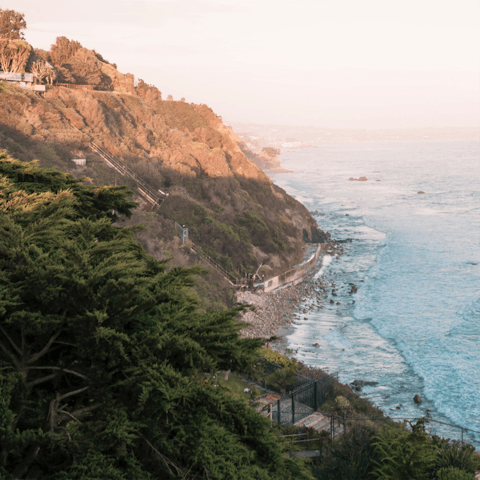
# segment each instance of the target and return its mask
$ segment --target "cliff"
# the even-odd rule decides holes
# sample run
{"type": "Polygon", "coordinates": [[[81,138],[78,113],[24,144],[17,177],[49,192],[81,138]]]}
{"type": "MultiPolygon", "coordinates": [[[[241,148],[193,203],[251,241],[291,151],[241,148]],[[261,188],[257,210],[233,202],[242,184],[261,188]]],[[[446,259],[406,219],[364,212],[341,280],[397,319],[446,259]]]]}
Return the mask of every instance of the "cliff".
{"type": "Polygon", "coordinates": [[[325,237],[306,208],[272,183],[262,170],[245,156],[235,135],[208,106],[163,100],[158,89],[141,81],[134,87],[133,75],[123,75],[97,53],[80,47],[75,50],[72,58],[58,60],[58,53],[35,51],[36,56],[51,62],[57,57],[56,76],[77,86],[83,82],[93,86],[94,90],[71,89],[60,86],[52,87],[42,96],[6,83],[0,83],[0,147],[5,148],[14,156],[23,160],[37,159],[42,166],[50,166],[79,175],[87,175],[96,183],[125,183],[126,179],[108,167],[90,148],[90,140],[94,141],[131,168],[154,191],[160,189],[169,194],[156,215],[158,241],[174,237],[174,221],[189,227],[190,239],[235,276],[254,271],[261,265],[266,279],[299,261],[305,249],[305,240],[325,241],[325,237]],[[72,158],[87,158],[87,166],[79,169],[71,162],[72,158]]]}

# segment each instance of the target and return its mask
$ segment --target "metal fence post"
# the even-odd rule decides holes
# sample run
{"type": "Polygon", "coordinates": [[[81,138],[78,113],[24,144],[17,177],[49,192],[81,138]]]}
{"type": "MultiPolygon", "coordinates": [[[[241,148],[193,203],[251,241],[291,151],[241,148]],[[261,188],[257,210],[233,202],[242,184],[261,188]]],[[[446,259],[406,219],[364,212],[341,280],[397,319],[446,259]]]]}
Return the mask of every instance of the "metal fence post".
{"type": "Polygon", "coordinates": [[[295,423],[295,405],[294,398],[294,394],[292,391],[292,425],[296,424],[295,423]]]}
{"type": "Polygon", "coordinates": [[[280,404],[280,400],[281,399],[277,400],[278,417],[278,424],[282,423],[281,422],[281,411],[280,404]]]}
{"type": "Polygon", "coordinates": [[[334,436],[334,407],[332,407],[331,412],[331,423],[330,427],[331,433],[331,438],[333,442],[334,436]]]}

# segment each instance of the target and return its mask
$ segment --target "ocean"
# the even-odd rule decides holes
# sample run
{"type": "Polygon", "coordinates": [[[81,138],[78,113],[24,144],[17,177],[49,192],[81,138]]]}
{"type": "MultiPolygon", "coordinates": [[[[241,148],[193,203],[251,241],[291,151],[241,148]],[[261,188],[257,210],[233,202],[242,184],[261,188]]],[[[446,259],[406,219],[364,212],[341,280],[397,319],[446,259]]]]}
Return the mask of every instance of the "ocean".
{"type": "MultiPolygon", "coordinates": [[[[320,228],[331,233],[336,240],[344,240],[345,255],[328,257],[317,268],[316,275],[335,285],[337,295],[326,297],[323,309],[299,314],[285,342],[300,361],[338,373],[340,382],[348,383],[357,380],[376,381],[377,385],[364,387],[361,393],[394,418],[422,417],[428,409],[435,420],[480,432],[480,142],[471,141],[453,142],[424,141],[420,142],[338,144],[321,145],[316,148],[283,151],[280,157],[282,166],[294,172],[271,174],[272,180],[305,205],[314,215],[320,228]],[[420,406],[412,400],[416,393],[424,399],[420,406]],[[348,181],[366,175],[367,181],[348,181]],[[352,283],[359,291],[351,293],[352,283]]],[[[445,437],[459,438],[459,430],[439,423],[431,423],[431,431],[445,437]]],[[[480,446],[480,434],[470,432],[464,437],[480,446]]],[[[299,313],[316,301],[312,297],[299,306],[299,313]]]]}

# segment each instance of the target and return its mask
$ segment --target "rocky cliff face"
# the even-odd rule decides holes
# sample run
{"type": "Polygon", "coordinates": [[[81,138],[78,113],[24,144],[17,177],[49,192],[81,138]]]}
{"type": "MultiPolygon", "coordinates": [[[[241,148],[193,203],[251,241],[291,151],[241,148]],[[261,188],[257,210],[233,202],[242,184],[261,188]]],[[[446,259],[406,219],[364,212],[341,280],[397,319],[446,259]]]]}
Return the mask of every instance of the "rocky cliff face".
{"type": "MultiPolygon", "coordinates": [[[[234,134],[209,107],[182,102],[164,101],[156,88],[140,82],[137,87],[111,65],[101,61],[98,55],[82,48],[75,53],[75,78],[80,78],[80,72],[88,72],[88,78],[98,78],[97,88],[104,86],[110,90],[77,90],[60,87],[51,88],[43,97],[5,83],[0,85],[0,147],[8,149],[11,154],[25,160],[36,158],[44,165],[51,165],[66,171],[76,167],[69,160],[73,158],[87,158],[87,169],[76,174],[88,174],[97,182],[125,182],[113,174],[88,147],[92,139],[129,166],[153,189],[161,189],[170,194],[158,212],[166,236],[173,236],[173,222],[185,224],[190,228],[190,238],[226,268],[234,273],[255,271],[261,263],[266,278],[297,262],[303,256],[304,240],[323,241],[325,237],[306,208],[272,183],[262,170],[247,158],[238,144],[234,134]]],[[[61,68],[68,70],[66,62],[61,68]]]]}

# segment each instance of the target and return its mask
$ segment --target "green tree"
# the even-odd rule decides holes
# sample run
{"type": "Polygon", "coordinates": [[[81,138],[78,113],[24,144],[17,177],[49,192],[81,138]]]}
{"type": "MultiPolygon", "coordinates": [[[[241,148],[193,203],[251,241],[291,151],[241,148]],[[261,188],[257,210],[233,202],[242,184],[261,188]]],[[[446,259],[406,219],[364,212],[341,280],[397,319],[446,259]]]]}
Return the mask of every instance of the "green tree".
{"type": "Polygon", "coordinates": [[[111,209],[128,213],[132,206],[126,189],[85,187],[70,176],[0,156],[0,418],[0,474],[3,478],[82,479],[150,479],[198,478],[225,479],[312,478],[301,461],[284,457],[282,446],[268,420],[221,388],[213,387],[203,372],[249,368],[262,341],[255,339],[241,339],[237,333],[244,325],[237,320],[237,310],[202,312],[192,287],[197,269],[169,268],[145,254],[134,238],[134,231],[113,226],[111,209]]]}

